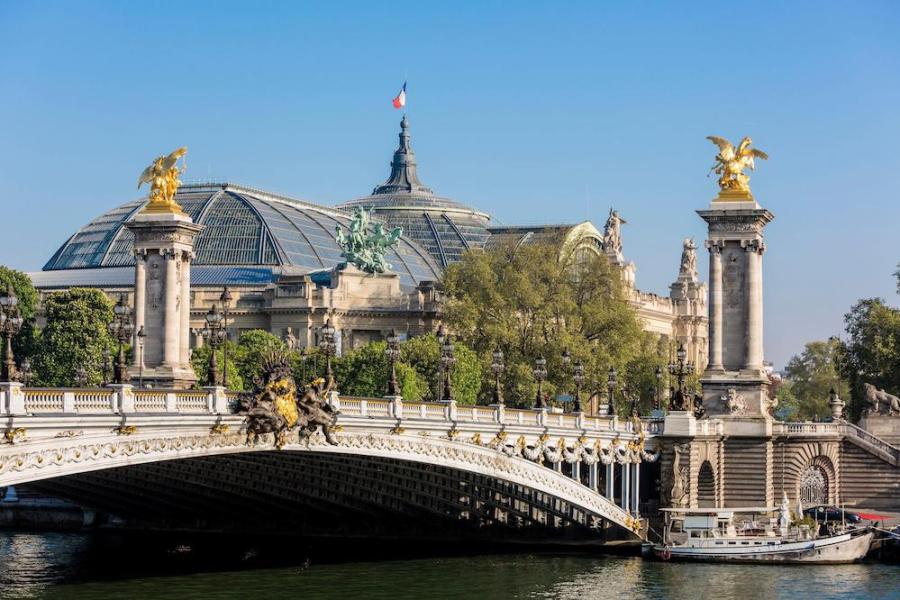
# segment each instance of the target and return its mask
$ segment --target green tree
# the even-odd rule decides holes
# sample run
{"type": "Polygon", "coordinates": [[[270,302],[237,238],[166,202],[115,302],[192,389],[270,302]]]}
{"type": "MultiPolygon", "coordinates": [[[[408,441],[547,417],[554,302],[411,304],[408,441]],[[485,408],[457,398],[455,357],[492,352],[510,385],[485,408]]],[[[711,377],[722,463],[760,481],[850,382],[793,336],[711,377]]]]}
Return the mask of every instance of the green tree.
{"type": "MultiPolygon", "coordinates": [[[[656,366],[662,366],[665,358],[656,336],[644,332],[636,312],[629,304],[620,273],[602,253],[567,248],[559,239],[546,243],[501,246],[481,252],[469,252],[445,271],[443,282],[446,297],[445,320],[452,331],[479,354],[484,369],[489,368],[491,352],[497,347],[503,351],[507,368],[504,383],[506,400],[513,404],[532,405],[536,394],[536,383],[532,374],[535,359],[542,356],[547,360],[548,378],[542,389],[551,397],[558,393],[569,393],[573,388],[571,366],[565,368],[561,356],[567,348],[573,360],[584,363],[587,378],[586,395],[594,388],[605,389],[606,374],[611,366],[617,369],[619,382],[637,393],[648,396],[656,366]]],[[[619,405],[619,412],[627,412],[630,407],[619,405]]],[[[489,386],[485,386],[484,396],[489,395],[489,386]]]]}
{"type": "MultiPolygon", "coordinates": [[[[438,375],[440,367],[440,346],[434,333],[413,338],[401,344],[401,362],[415,370],[419,377],[416,384],[422,400],[431,401],[439,399],[438,375]]],[[[454,400],[461,404],[473,404],[477,401],[482,384],[483,367],[478,355],[463,343],[457,342],[454,345],[454,354],[457,360],[451,375],[451,386],[454,400]]]]}
{"type": "Polygon", "coordinates": [[[261,376],[266,355],[276,350],[285,351],[287,346],[281,339],[265,330],[252,330],[244,332],[240,336],[236,348],[233,354],[229,350],[229,357],[232,357],[242,380],[249,390],[255,377],[261,376]]]}
{"type": "MultiPolygon", "coordinates": [[[[191,364],[198,379],[198,388],[207,385],[210,357],[212,350],[209,344],[193,349],[191,357],[191,364]]],[[[233,358],[237,353],[237,344],[228,341],[228,366],[227,370],[228,390],[245,390],[245,383],[233,358]]],[[[220,346],[216,351],[216,357],[219,382],[222,383],[223,369],[225,362],[225,348],[220,346]]]]}
{"type": "Polygon", "coordinates": [[[0,295],[6,294],[10,284],[18,300],[18,305],[23,321],[22,329],[13,340],[13,351],[19,363],[25,356],[33,355],[36,351],[38,330],[35,326],[34,319],[40,296],[33,286],[31,279],[27,274],[0,265],[0,295]]]}
{"type": "MultiPolygon", "coordinates": [[[[380,397],[386,394],[389,377],[389,364],[385,354],[386,342],[372,342],[352,351],[336,359],[333,364],[336,379],[341,394],[352,396],[380,397]]],[[[399,362],[396,366],[397,378],[400,394],[404,399],[414,401],[420,399],[427,390],[427,382],[409,365],[399,362]]]]}
{"type": "Polygon", "coordinates": [[[46,325],[40,336],[38,347],[34,360],[35,382],[40,385],[53,386],[73,386],[76,382],[77,367],[85,367],[90,385],[100,384],[102,380],[103,350],[107,349],[115,356],[116,347],[107,328],[113,317],[113,304],[101,291],[94,289],[74,288],[69,291],[50,293],[44,301],[46,325]]]}
{"type": "Polygon", "coordinates": [[[829,392],[833,387],[843,399],[849,396],[849,385],[841,378],[839,362],[842,351],[842,345],[836,337],[825,341],[807,342],[802,353],[791,358],[785,369],[786,378],[790,382],[786,390],[779,389],[779,400],[788,403],[781,415],[788,414],[790,418],[798,420],[822,420],[830,416],[829,392]]]}
{"type": "Polygon", "coordinates": [[[881,298],[861,299],[845,317],[846,331],[848,338],[843,347],[841,366],[843,374],[849,383],[852,398],[849,406],[851,418],[858,418],[866,405],[863,384],[868,383],[896,394],[900,389],[900,309],[887,305],[881,298]]]}

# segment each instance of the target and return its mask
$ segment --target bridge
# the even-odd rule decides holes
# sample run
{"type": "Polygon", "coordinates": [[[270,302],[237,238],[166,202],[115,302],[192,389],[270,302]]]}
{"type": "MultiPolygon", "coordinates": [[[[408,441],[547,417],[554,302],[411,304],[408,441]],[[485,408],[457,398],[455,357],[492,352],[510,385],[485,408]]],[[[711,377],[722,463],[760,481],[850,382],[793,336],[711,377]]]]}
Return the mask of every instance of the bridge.
{"type": "Polygon", "coordinates": [[[220,388],[197,390],[134,389],[127,384],[98,389],[43,389],[4,384],[0,401],[0,415],[5,427],[0,453],[0,487],[23,484],[129,520],[176,526],[216,527],[242,514],[255,523],[267,521],[308,528],[354,520],[395,529],[419,525],[419,531],[442,529],[449,534],[490,531],[505,539],[544,539],[555,536],[582,542],[644,538],[648,527],[641,515],[641,464],[655,462],[660,455],[653,442],[663,423],[491,406],[458,406],[455,402],[427,403],[331,395],[329,401],[340,414],[331,432],[337,443],[329,445],[320,432],[305,438],[294,432],[279,451],[272,433],[248,442],[243,415],[234,414],[231,407],[236,394],[220,388]]]}

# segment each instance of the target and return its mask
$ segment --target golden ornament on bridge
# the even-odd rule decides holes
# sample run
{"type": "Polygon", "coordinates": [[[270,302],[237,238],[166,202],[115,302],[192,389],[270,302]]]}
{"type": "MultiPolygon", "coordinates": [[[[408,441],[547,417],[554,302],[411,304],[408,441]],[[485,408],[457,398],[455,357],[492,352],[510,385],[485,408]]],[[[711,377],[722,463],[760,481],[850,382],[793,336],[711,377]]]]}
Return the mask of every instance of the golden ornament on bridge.
{"type": "Polygon", "coordinates": [[[749,137],[744,137],[736,149],[727,139],[715,136],[706,137],[719,147],[719,153],[716,157],[716,164],[709,170],[720,176],[718,181],[720,188],[719,198],[725,200],[752,200],[753,197],[749,187],[749,176],[743,173],[745,169],[755,170],[754,158],[768,159],[768,155],[763,151],[750,147],[753,140],[749,137]]]}
{"type": "Polygon", "coordinates": [[[187,147],[181,147],[167,155],[157,157],[141,174],[138,181],[138,190],[145,182],[151,185],[150,200],[143,212],[150,213],[161,213],[184,214],[182,209],[175,201],[174,197],[181,182],[178,178],[185,170],[184,161],[179,169],[177,163],[178,159],[184,157],[187,152],[187,147]]]}

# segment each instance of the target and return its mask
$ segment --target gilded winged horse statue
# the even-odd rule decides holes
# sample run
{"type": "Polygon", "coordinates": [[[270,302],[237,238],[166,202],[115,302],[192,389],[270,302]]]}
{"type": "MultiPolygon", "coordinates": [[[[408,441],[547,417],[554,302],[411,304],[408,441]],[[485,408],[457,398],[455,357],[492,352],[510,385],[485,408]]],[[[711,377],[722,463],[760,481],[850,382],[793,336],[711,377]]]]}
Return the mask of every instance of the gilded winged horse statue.
{"type": "Polygon", "coordinates": [[[151,190],[149,196],[150,200],[144,211],[151,212],[182,213],[181,207],[174,200],[175,193],[182,182],[177,178],[186,170],[183,163],[180,169],[177,165],[178,159],[186,155],[188,147],[181,147],[169,154],[157,157],[141,174],[138,181],[138,189],[145,183],[150,184],[151,190]]]}
{"type": "Polygon", "coordinates": [[[720,176],[718,182],[722,192],[730,192],[752,197],[749,186],[749,176],[742,172],[746,169],[755,170],[754,158],[768,159],[768,155],[764,152],[755,148],[751,148],[752,140],[749,136],[743,138],[737,148],[724,138],[715,136],[706,137],[719,147],[719,153],[716,157],[716,162],[710,170],[720,176]]]}

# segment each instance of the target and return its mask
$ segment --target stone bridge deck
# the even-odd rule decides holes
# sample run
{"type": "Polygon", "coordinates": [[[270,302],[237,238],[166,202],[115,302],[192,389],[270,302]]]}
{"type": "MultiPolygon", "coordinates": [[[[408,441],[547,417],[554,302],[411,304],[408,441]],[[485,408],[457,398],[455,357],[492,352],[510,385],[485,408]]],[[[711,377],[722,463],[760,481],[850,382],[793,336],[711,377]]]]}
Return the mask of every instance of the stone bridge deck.
{"type": "MultiPolygon", "coordinates": [[[[641,423],[603,417],[481,406],[459,406],[454,403],[426,403],[387,399],[341,397],[335,394],[329,400],[340,413],[333,433],[338,445],[329,445],[319,433],[304,439],[293,432],[283,452],[354,456],[423,464],[476,475],[520,490],[518,500],[499,500],[498,484],[494,484],[490,519],[526,519],[543,523],[578,524],[591,528],[601,527],[603,521],[619,526],[634,536],[642,536],[639,513],[639,466],[658,457],[651,440],[663,424],[659,421],[641,423]]],[[[84,476],[110,469],[185,459],[274,451],[274,437],[269,434],[250,444],[243,429],[244,418],[228,409],[234,394],[217,387],[201,391],[133,390],[129,385],[99,389],[8,388],[0,399],[0,417],[4,424],[4,445],[0,446],[0,486],[84,476]]],[[[472,500],[481,511],[485,502],[472,500]]]]}

